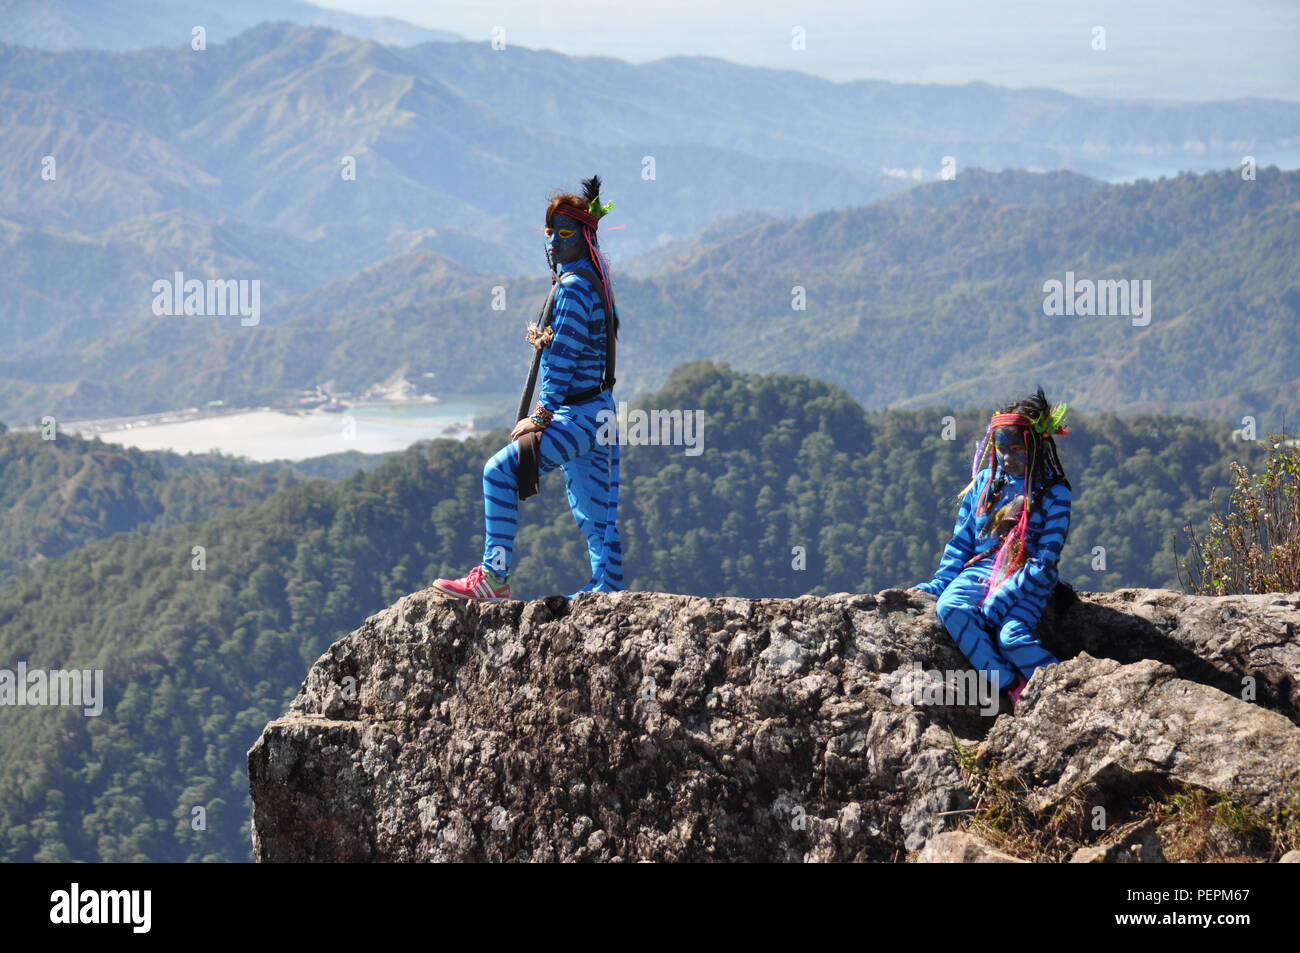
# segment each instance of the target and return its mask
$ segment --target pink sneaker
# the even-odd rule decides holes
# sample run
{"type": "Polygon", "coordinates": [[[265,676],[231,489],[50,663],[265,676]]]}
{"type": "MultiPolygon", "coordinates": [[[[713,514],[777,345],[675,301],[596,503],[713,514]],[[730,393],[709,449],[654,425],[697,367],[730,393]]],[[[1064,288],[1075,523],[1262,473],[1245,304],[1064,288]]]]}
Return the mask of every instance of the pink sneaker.
{"type": "Polygon", "coordinates": [[[1014,681],[1008,690],[1008,694],[1011,701],[1013,710],[1017,704],[1020,696],[1029,681],[1022,676],[1017,676],[1016,681],[1014,681]]]}
{"type": "Polygon", "coordinates": [[[466,576],[456,580],[451,580],[440,578],[434,581],[433,588],[453,597],[493,602],[504,601],[509,598],[510,588],[505,579],[479,565],[472,568],[466,576]]]}

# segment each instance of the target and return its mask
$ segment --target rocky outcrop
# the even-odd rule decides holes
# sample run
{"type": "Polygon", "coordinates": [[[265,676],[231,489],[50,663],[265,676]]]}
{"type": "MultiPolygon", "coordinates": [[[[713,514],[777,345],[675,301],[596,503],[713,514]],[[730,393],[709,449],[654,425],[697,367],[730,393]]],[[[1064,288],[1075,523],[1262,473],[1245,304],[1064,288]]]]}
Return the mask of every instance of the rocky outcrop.
{"type": "Polygon", "coordinates": [[[449,601],[428,589],[405,597],[339,641],[313,666],[288,713],[268,726],[249,754],[255,857],[265,861],[734,860],[981,860],[991,847],[951,836],[978,807],[982,783],[1015,781],[1033,810],[1049,812],[1075,797],[1103,806],[1113,821],[1075,861],[1159,860],[1154,831],[1135,820],[1134,805],[1172,784],[1225,793],[1266,814],[1297,790],[1300,732],[1296,719],[1298,596],[1207,599],[1138,589],[1054,605],[1043,630],[1064,663],[1035,674],[1015,713],[968,678],[968,665],[933,615],[933,597],[901,592],[788,599],[701,598],[635,591],[494,604],[449,601]],[[1255,700],[1242,699],[1242,677],[1254,678],[1255,700]]]}
{"type": "Polygon", "coordinates": [[[1231,792],[1239,802],[1272,816],[1300,792],[1300,728],[1284,717],[1213,688],[1178,678],[1171,667],[1151,660],[1124,665],[1112,660],[1096,660],[1085,653],[1035,673],[1015,717],[998,720],[980,748],[981,762],[997,761],[1000,778],[1027,786],[1029,806],[1038,811],[1054,810],[1068,796],[1085,789],[1090,803],[1120,809],[1120,804],[1172,782],[1218,792],[1231,792]]]}
{"type": "Polygon", "coordinates": [[[1213,686],[1240,698],[1245,691],[1263,706],[1278,711],[1300,725],[1300,593],[1213,597],[1192,597],[1169,590],[1126,589],[1110,593],[1087,594],[1086,598],[1059,600],[1045,618],[1040,637],[1061,659],[1083,652],[1125,663],[1149,660],[1167,663],[1182,678],[1213,686]]]}

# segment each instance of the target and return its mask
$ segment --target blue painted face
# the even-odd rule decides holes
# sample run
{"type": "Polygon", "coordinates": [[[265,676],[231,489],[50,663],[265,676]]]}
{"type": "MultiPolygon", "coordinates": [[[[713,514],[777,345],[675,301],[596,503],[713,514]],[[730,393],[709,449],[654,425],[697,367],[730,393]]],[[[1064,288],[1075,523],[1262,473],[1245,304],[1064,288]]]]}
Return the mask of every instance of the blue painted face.
{"type": "Polygon", "coordinates": [[[1027,468],[1027,449],[1024,429],[1019,427],[999,427],[994,434],[994,447],[1000,467],[1011,476],[1023,476],[1027,468]]]}
{"type": "Polygon", "coordinates": [[[546,239],[546,246],[554,261],[560,264],[568,264],[587,255],[588,251],[581,231],[582,225],[574,219],[562,213],[557,213],[552,217],[551,226],[545,229],[546,239]]]}

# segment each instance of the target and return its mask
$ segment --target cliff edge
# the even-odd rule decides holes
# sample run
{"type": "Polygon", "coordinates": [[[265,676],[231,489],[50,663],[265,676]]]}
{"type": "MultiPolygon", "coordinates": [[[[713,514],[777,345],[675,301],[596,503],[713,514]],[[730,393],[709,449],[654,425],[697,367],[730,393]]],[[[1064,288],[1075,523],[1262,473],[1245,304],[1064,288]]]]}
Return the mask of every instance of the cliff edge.
{"type": "Polygon", "coordinates": [[[1276,860],[1295,835],[1300,775],[1300,594],[1209,598],[1158,590],[1128,590],[1056,600],[1042,622],[1042,640],[1064,662],[1036,673],[1015,712],[965,676],[970,668],[935,617],[932,597],[896,591],[783,599],[707,598],[632,591],[496,604],[452,601],[426,590],[408,595],[337,642],[314,664],[287,714],[268,724],[249,754],[255,856],[258,861],[863,861],[1017,859],[985,845],[984,838],[1024,859],[1155,860],[1186,846],[1187,805],[1210,805],[1215,849],[1225,859],[1276,860]],[[1033,833],[997,828],[1009,798],[1030,826],[1080,820],[1036,841],[1057,848],[1032,854],[1033,833]],[[1229,804],[1239,825],[1213,820],[1229,804]]]}

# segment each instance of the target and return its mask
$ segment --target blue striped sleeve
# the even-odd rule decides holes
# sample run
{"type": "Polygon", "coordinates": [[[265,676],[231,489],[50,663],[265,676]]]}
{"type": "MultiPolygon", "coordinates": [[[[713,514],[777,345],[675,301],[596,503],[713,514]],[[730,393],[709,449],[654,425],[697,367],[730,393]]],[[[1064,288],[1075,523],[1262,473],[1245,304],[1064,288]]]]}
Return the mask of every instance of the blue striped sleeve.
{"type": "Polygon", "coordinates": [[[567,394],[580,356],[590,341],[590,323],[593,311],[593,301],[583,282],[576,279],[561,279],[556,291],[554,306],[554,335],[543,356],[539,400],[546,410],[555,411],[567,394]]]}
{"type": "Polygon", "coordinates": [[[950,540],[945,547],[936,573],[931,581],[917,585],[916,589],[936,595],[941,595],[948,585],[963,569],[966,563],[974,554],[974,540],[971,515],[981,487],[982,480],[988,478],[988,471],[981,471],[980,477],[963,495],[950,540]]]}

